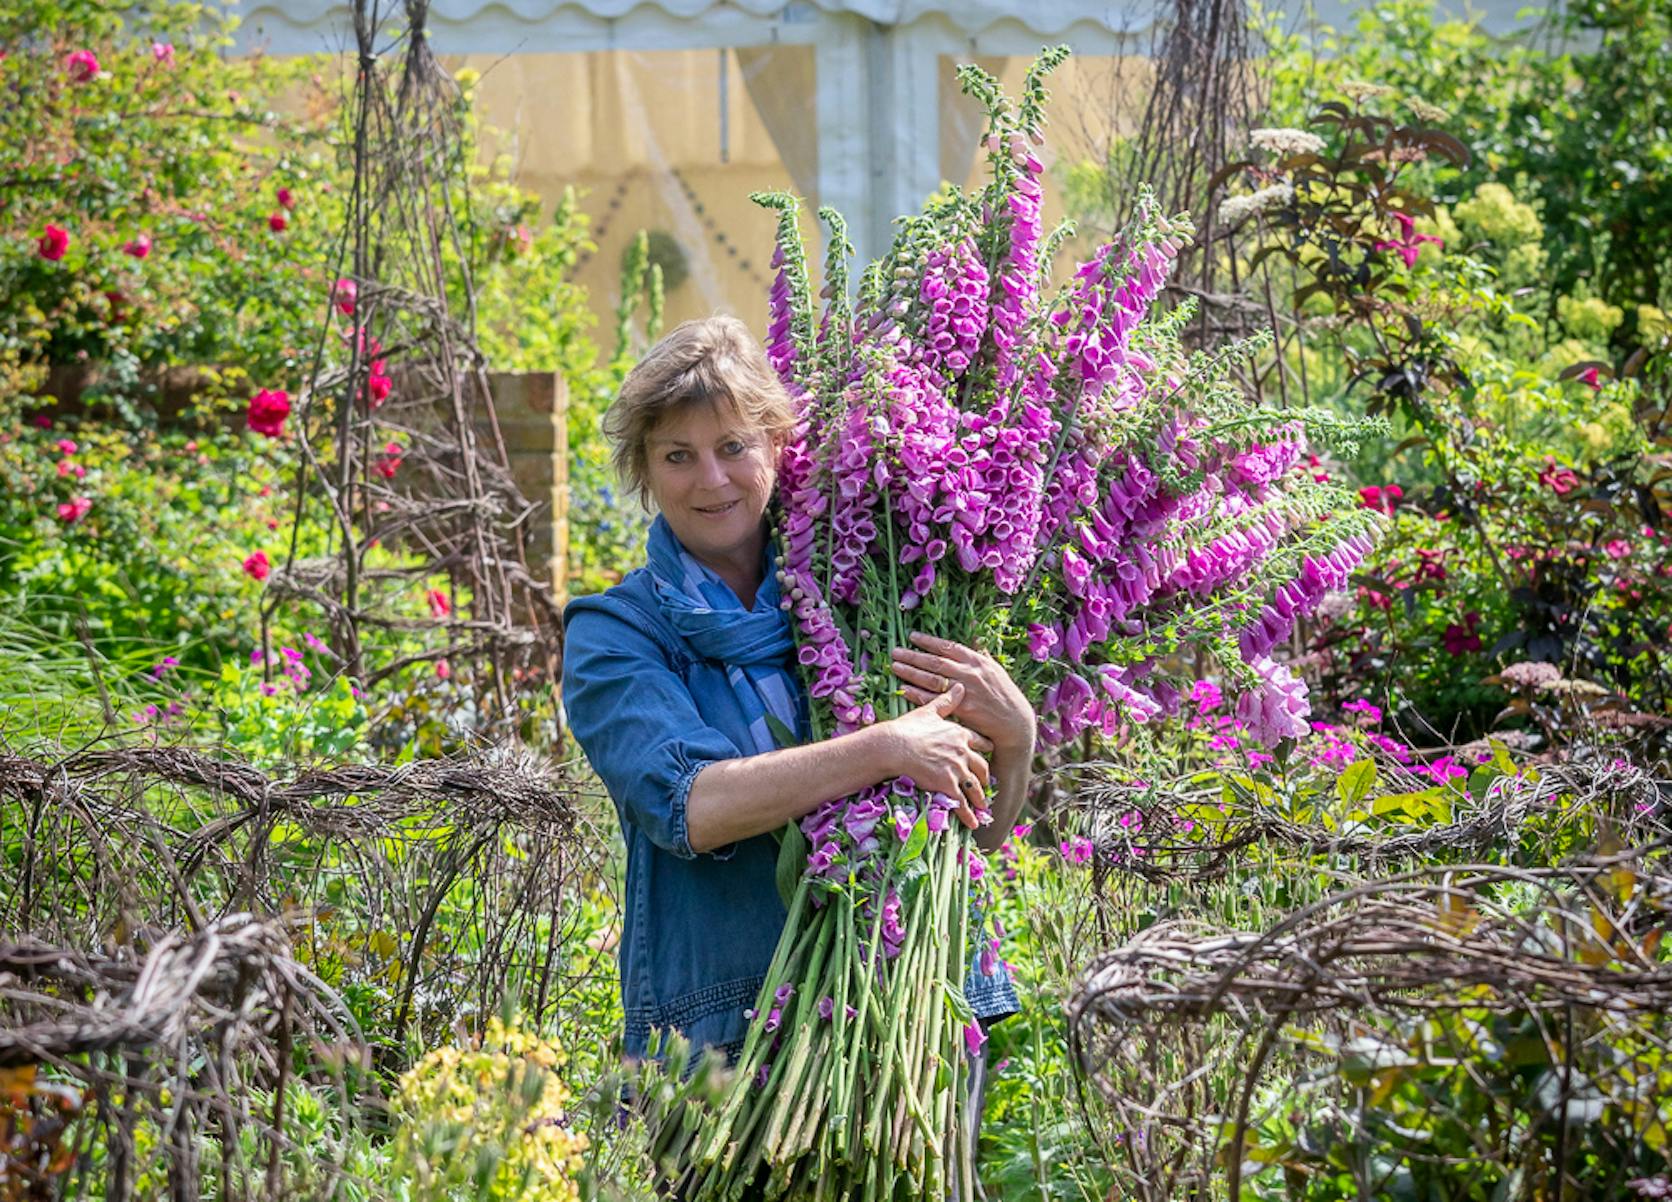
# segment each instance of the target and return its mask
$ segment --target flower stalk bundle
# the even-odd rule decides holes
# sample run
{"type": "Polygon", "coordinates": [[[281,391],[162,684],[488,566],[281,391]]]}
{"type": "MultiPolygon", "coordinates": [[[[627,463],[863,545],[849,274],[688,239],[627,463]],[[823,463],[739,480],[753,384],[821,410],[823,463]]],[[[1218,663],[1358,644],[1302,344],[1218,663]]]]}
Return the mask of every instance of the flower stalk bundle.
{"type": "MultiPolygon", "coordinates": [[[[1132,224],[1054,288],[1051,263],[1070,229],[1043,234],[1040,207],[1044,77],[1067,52],[1044,52],[1014,106],[979,67],[960,68],[962,86],[985,105],[991,182],[978,194],[949,193],[903,221],[889,254],[864,272],[856,304],[849,301],[844,224],[829,208],[823,315],[816,318],[793,197],[756,196],[780,215],[767,352],[798,407],[799,425],[780,465],[779,566],[819,737],[838,737],[906,710],[888,656],[913,630],[980,646],[998,658],[1037,707],[1042,739],[1052,743],[1175,714],[1191,678],[1186,664],[1205,653],[1239,692],[1238,716],[1268,744],[1306,732],[1305,688],[1270,653],[1329,590],[1341,587],[1369,547],[1376,517],[1298,467],[1312,435],[1351,441],[1357,430],[1319,413],[1251,409],[1227,369],[1258,342],[1215,356],[1184,354],[1177,337],[1191,310],[1150,311],[1191,226],[1144,203],[1132,224]]],[[[687,1100],[660,1128],[657,1151],[678,1165],[677,1195],[691,1200],[751,1196],[873,1199],[974,1196],[967,1065],[985,1038],[963,989],[968,974],[998,971],[998,935],[984,919],[985,862],[947,799],[899,778],[822,806],[786,832],[779,873],[790,911],[728,1093],[712,1106],[687,1100]]]]}

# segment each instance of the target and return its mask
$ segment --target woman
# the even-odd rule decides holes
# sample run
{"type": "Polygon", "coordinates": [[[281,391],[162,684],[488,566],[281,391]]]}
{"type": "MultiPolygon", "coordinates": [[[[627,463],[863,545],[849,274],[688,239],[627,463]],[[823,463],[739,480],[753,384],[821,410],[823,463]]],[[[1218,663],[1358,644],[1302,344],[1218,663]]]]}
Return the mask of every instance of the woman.
{"type": "MultiPolygon", "coordinates": [[[[604,594],[576,599],[567,609],[563,690],[569,725],[615,802],[628,852],[620,960],[628,1055],[643,1056],[652,1028],[680,1030],[697,1049],[713,1045],[734,1059],[741,1050],[748,1019],[787,915],[775,886],[776,830],[828,801],[899,775],[963,801],[959,817],[991,851],[1011,828],[1025,793],[1035,731],[1032,708],[992,658],[953,643],[914,637],[914,648],[895,649],[893,665],[915,710],[835,740],[778,747],[773,728],[808,738],[807,699],[797,678],[788,615],[782,611],[765,514],[773,495],[779,453],[794,421],[789,398],[743,322],[719,316],[683,324],[658,343],[629,375],[605,422],[619,475],[659,512],[650,532],[647,564],[604,594]]],[[[989,977],[975,972],[965,986],[978,1017],[990,1021],[1016,1010],[1014,990],[1002,969],[989,977]]]]}

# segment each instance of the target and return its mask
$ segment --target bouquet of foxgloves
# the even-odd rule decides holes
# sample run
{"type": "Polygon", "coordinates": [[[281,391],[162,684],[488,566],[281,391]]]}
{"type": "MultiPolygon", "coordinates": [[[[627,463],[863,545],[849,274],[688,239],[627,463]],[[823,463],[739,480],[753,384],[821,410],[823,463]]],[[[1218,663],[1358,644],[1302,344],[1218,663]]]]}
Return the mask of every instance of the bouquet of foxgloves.
{"type": "MultiPolygon", "coordinates": [[[[1043,77],[1067,52],[1043,53],[1014,107],[981,69],[961,68],[962,85],[987,107],[991,182],[975,196],[954,191],[904,220],[888,256],[868,268],[850,305],[843,221],[830,210],[823,316],[815,317],[794,199],[779,193],[754,198],[780,213],[767,353],[796,402],[801,422],[780,466],[779,569],[820,737],[836,737],[906,710],[888,656],[914,630],[981,646],[998,657],[1036,706],[1046,742],[1160,719],[1177,711],[1190,666],[1206,654],[1240,693],[1238,717],[1271,744],[1306,732],[1306,691],[1271,652],[1368,551],[1375,517],[1298,467],[1309,435],[1351,440],[1354,431],[1321,414],[1251,408],[1227,370],[1247,344],[1216,356],[1184,354],[1178,336],[1191,310],[1151,311],[1190,225],[1145,203],[1127,228],[1053,289],[1052,259],[1069,230],[1041,231],[1043,77]]],[[[984,861],[945,798],[899,778],[821,807],[787,833],[781,867],[790,912],[729,1091],[712,1103],[680,1105],[659,1132],[658,1151],[679,1166],[678,1197],[707,1200],[752,1195],[855,1199],[973,1197],[966,1059],[985,1037],[963,992],[969,971],[998,972],[997,937],[983,920],[984,861]]]]}

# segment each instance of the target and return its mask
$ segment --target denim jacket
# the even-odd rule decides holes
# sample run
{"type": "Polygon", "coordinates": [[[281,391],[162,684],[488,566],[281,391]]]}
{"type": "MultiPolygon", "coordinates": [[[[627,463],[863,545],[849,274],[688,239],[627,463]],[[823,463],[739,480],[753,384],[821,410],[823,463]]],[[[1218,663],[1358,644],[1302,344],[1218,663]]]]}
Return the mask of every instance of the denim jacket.
{"type": "MultiPolygon", "coordinates": [[[[679,1029],[696,1047],[715,1046],[735,1056],[746,1033],[745,1011],[753,1005],[787,917],[775,881],[777,841],[763,834],[705,853],[693,852],[687,835],[686,806],[693,779],[707,764],[747,754],[747,719],[733,694],[723,663],[700,658],[661,615],[650,573],[640,568],[605,593],[572,600],[565,613],[563,693],[568,725],[614,801],[626,845],[627,864],[619,956],[627,1054],[643,1055],[651,1029],[679,1029]]],[[[991,1020],[1019,1009],[1011,982],[1002,968],[990,977],[972,969],[965,990],[977,1015],[991,1020]]],[[[809,735],[804,695],[799,736],[809,735]]]]}

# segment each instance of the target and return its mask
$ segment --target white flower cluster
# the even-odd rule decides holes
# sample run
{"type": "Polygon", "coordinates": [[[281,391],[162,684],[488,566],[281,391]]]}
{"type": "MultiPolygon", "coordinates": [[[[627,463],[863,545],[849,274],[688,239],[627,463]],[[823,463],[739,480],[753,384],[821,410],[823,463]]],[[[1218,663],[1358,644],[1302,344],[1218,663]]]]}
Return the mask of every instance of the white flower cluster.
{"type": "Polygon", "coordinates": [[[1286,183],[1279,183],[1259,190],[1249,195],[1229,197],[1222,203],[1218,211],[1219,222],[1227,225],[1234,224],[1251,215],[1286,204],[1293,198],[1293,186],[1286,183]]]}
{"type": "Polygon", "coordinates": [[[1266,128],[1253,130],[1250,135],[1251,144],[1256,148],[1266,150],[1279,155],[1302,153],[1320,153],[1325,147],[1325,141],[1317,135],[1306,131],[1289,128],[1266,128]]]}

